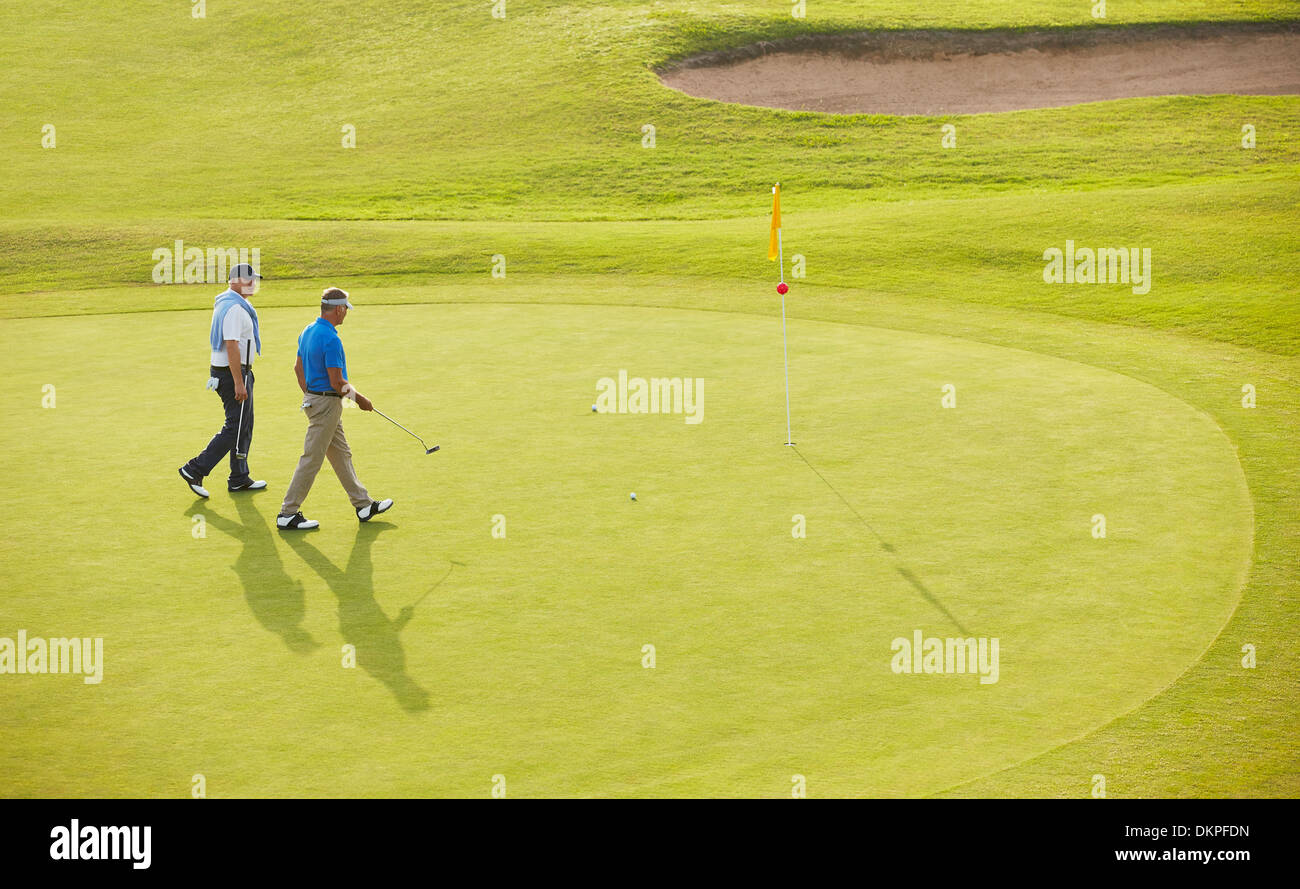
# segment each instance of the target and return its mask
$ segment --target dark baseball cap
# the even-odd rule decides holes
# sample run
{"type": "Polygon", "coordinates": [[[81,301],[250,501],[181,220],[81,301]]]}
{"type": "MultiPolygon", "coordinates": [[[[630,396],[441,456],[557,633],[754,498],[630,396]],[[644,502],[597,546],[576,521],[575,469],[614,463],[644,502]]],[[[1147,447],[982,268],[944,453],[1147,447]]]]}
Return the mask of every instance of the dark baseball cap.
{"type": "Polygon", "coordinates": [[[235,265],[230,271],[229,280],[244,279],[261,279],[264,277],[257,273],[250,264],[243,263],[235,265]]]}

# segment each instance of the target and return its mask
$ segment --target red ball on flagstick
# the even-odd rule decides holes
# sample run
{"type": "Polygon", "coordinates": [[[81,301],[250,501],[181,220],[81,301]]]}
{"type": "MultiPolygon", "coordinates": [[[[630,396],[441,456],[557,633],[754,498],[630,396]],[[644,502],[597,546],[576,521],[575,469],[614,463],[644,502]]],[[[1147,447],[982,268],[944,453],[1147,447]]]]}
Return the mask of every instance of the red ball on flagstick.
{"type": "Polygon", "coordinates": [[[777,292],[783,295],[788,292],[788,284],[782,282],[777,285],[777,292]]]}

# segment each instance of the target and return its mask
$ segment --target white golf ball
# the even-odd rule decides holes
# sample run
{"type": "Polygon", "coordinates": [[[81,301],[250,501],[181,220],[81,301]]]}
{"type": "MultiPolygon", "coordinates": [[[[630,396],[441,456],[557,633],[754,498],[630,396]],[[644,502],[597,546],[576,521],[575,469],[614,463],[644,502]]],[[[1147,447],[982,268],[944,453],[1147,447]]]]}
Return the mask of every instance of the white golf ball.
{"type": "Polygon", "coordinates": [[[630,495],[630,500],[634,501],[637,499],[637,495],[633,491],[630,495]]]}
{"type": "Polygon", "coordinates": [[[597,405],[593,404],[591,408],[592,412],[597,412],[597,405]]]}

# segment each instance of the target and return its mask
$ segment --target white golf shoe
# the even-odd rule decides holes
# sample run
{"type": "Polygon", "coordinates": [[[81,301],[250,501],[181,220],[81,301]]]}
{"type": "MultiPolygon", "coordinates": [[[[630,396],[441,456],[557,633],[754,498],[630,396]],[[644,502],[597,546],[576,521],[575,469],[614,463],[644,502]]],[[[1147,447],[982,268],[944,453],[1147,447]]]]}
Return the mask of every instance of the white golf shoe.
{"type": "Polygon", "coordinates": [[[306,519],[301,511],[290,516],[278,515],[276,519],[277,527],[282,530],[309,530],[319,527],[319,523],[315,520],[306,519]]]}
{"type": "Polygon", "coordinates": [[[208,498],[210,495],[207,489],[200,484],[201,480],[188,474],[183,466],[178,471],[183,480],[192,492],[196,495],[202,498],[208,498]]]}
{"type": "Polygon", "coordinates": [[[381,501],[373,501],[365,507],[360,508],[356,510],[358,518],[361,522],[366,522],[376,515],[385,512],[393,506],[393,499],[385,499],[381,501]]]}
{"type": "Polygon", "coordinates": [[[266,480],[254,480],[239,486],[228,486],[228,492],[264,490],[267,486],[266,480]]]}

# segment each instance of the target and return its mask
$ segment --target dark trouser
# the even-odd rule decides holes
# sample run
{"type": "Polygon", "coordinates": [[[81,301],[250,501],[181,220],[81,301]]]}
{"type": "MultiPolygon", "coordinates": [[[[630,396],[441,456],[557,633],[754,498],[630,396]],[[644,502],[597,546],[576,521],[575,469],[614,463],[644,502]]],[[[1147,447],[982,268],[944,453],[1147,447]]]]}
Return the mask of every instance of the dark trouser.
{"type": "Polygon", "coordinates": [[[246,457],[251,444],[254,416],[253,398],[254,380],[251,368],[245,370],[247,398],[242,402],[235,400],[234,377],[231,372],[231,368],[212,366],[209,373],[220,381],[217,390],[222,400],[225,417],[224,426],[211,440],[203,452],[185,465],[186,472],[199,479],[206,477],[229,452],[230,458],[230,471],[228,485],[240,485],[250,481],[246,457]],[[245,458],[236,457],[236,451],[243,453],[245,458]],[[239,436],[238,447],[236,440],[237,432],[239,436]]]}

